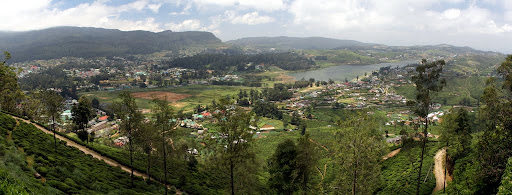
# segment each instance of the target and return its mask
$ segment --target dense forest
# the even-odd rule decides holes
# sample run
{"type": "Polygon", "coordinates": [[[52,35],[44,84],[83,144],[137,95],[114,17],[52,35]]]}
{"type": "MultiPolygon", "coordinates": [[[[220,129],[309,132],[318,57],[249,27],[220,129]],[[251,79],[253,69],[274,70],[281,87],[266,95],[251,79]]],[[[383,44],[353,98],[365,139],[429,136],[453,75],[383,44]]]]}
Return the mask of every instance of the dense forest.
{"type": "Polygon", "coordinates": [[[255,70],[257,65],[270,66],[276,66],[284,70],[299,70],[311,68],[315,66],[315,62],[303,56],[296,53],[289,52],[287,53],[272,53],[249,55],[237,55],[215,54],[202,54],[176,59],[167,63],[167,67],[177,67],[200,70],[205,69],[217,70],[224,71],[228,70],[241,71],[246,71],[255,70]]]}

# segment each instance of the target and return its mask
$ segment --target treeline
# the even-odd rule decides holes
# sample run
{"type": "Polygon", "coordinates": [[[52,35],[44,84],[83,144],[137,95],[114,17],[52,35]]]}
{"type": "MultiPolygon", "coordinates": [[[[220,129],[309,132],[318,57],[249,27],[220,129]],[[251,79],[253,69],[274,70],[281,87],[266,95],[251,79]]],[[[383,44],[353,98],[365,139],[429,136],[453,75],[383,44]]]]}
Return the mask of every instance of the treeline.
{"type": "Polygon", "coordinates": [[[180,58],[167,62],[167,67],[179,67],[199,70],[203,69],[207,69],[224,71],[228,70],[241,71],[248,71],[255,70],[257,65],[263,64],[265,66],[276,66],[285,70],[299,70],[311,68],[315,66],[315,62],[299,54],[288,52],[290,53],[271,53],[251,55],[241,55],[237,54],[233,55],[219,54],[200,54],[188,57],[180,58]]]}
{"type": "MultiPolygon", "coordinates": [[[[502,182],[502,178],[506,179],[504,174],[506,169],[509,158],[512,157],[512,138],[510,134],[512,130],[512,86],[512,55],[509,55],[497,70],[499,78],[491,78],[486,82],[487,86],[480,100],[480,108],[476,117],[476,121],[470,118],[470,114],[463,110],[456,113],[450,118],[451,123],[445,125],[450,125],[444,133],[444,143],[447,147],[447,151],[449,156],[448,161],[453,167],[453,173],[454,175],[452,184],[447,187],[447,193],[490,194],[494,194],[498,192],[498,188],[502,182]],[[497,85],[495,79],[500,79],[503,83],[501,86],[497,85]]],[[[507,194],[512,193],[509,191],[500,191],[500,193],[507,194]]]]}

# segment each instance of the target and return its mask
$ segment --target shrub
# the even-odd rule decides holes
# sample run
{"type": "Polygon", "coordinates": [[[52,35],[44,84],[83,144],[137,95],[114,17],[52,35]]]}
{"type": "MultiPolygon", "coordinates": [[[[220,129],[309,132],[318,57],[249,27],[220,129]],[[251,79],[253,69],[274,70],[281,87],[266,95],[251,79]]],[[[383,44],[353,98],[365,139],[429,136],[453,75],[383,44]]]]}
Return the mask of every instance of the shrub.
{"type": "Polygon", "coordinates": [[[72,188],[65,183],[63,183],[59,181],[53,180],[49,180],[51,181],[47,181],[47,184],[62,191],[67,193],[67,191],[68,193],[71,189],[72,188]]]}
{"type": "Polygon", "coordinates": [[[43,167],[38,167],[37,166],[36,171],[43,176],[46,176],[48,172],[47,168],[43,167]]]}

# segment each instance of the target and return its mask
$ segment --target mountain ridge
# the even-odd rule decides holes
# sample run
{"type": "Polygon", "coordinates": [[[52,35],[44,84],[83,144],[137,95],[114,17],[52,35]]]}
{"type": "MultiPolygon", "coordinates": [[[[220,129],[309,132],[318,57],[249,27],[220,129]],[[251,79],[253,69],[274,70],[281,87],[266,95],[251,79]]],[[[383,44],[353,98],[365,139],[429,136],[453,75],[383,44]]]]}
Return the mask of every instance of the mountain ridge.
{"type": "Polygon", "coordinates": [[[146,31],[123,31],[115,29],[108,29],[88,27],[55,27],[39,30],[18,32],[8,31],[0,31],[0,50],[9,51],[12,55],[12,61],[15,62],[31,60],[49,59],[72,56],[73,57],[87,57],[114,56],[152,53],[164,50],[176,50],[187,46],[199,44],[221,43],[221,40],[210,32],[191,31],[183,32],[162,31],[157,33],[146,31]]]}

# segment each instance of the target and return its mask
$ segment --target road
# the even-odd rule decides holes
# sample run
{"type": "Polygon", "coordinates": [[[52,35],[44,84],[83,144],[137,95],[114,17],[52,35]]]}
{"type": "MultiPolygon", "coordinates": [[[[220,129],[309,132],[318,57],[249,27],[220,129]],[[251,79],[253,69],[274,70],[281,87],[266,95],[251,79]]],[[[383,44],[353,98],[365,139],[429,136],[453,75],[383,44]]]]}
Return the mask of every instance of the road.
{"type": "MultiPolygon", "coordinates": [[[[434,170],[433,170],[435,175],[436,181],[436,187],[435,187],[433,192],[436,192],[440,190],[443,190],[445,180],[445,176],[444,172],[445,170],[444,166],[445,162],[446,149],[444,148],[437,152],[434,158],[435,161],[434,170]]],[[[446,181],[450,181],[451,180],[451,176],[447,174],[447,178],[446,181]]]]}
{"type": "Polygon", "coordinates": [[[386,160],[394,156],[400,152],[401,148],[399,148],[397,149],[392,151],[386,155],[385,156],[384,155],[382,159],[385,160],[386,160]]]}

